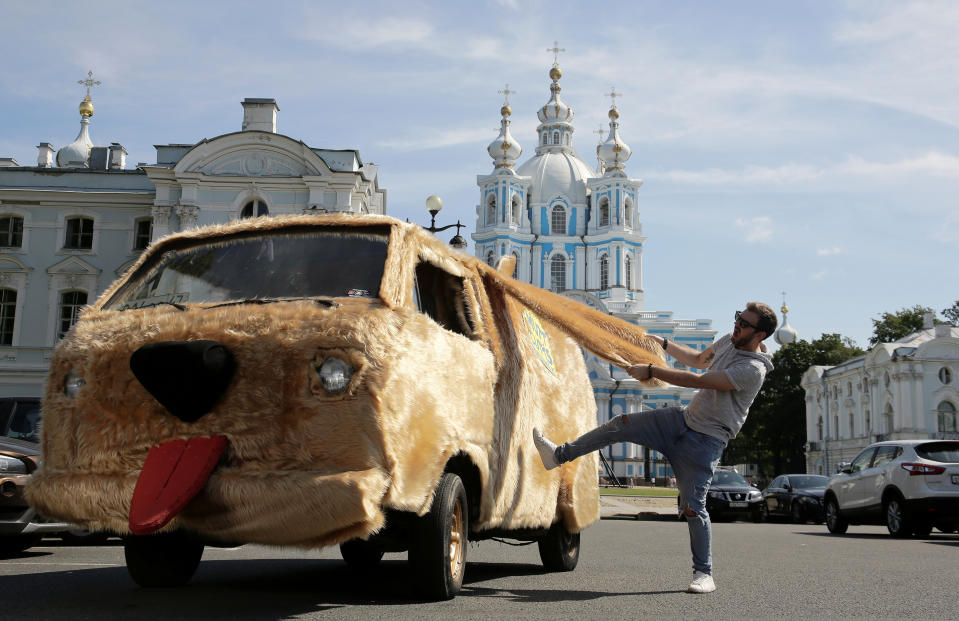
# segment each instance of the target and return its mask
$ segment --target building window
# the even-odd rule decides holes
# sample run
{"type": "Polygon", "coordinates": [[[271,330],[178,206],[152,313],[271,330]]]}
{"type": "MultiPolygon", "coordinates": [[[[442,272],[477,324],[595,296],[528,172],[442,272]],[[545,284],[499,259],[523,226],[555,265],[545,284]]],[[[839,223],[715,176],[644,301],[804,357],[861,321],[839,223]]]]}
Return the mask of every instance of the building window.
{"type": "Polygon", "coordinates": [[[542,135],[542,145],[544,145],[544,146],[548,144],[548,132],[544,132],[542,135]]]}
{"type": "Polygon", "coordinates": [[[625,217],[625,226],[632,229],[633,223],[633,207],[631,199],[627,197],[625,200],[625,205],[624,209],[625,217]]]}
{"type": "Polygon", "coordinates": [[[840,422],[839,416],[838,414],[834,416],[834,428],[833,435],[834,433],[834,438],[838,439],[842,437],[839,424],[840,422]]]}
{"type": "Polygon", "coordinates": [[[135,221],[135,237],[134,250],[141,250],[146,249],[152,239],[152,218],[146,218],[135,221]]]}
{"type": "Polygon", "coordinates": [[[938,428],[939,432],[955,432],[959,431],[959,425],[957,425],[956,407],[951,403],[947,401],[943,401],[937,406],[938,416],[938,428]]]}
{"type": "Polygon", "coordinates": [[[566,261],[564,257],[560,255],[557,255],[551,258],[551,290],[558,293],[566,290],[566,261]]]}
{"type": "Polygon", "coordinates": [[[0,218],[0,247],[11,248],[20,248],[22,244],[23,218],[16,216],[4,216],[0,218]]]}
{"type": "Polygon", "coordinates": [[[62,339],[76,322],[78,316],[80,311],[87,303],[87,293],[82,291],[70,291],[62,294],[60,300],[59,326],[58,335],[58,339],[62,339]]]}
{"type": "Polygon", "coordinates": [[[496,220],[496,202],[494,193],[487,196],[486,223],[488,225],[494,225],[496,220]]]}
{"type": "Polygon", "coordinates": [[[487,258],[486,261],[488,265],[492,267],[494,264],[494,253],[491,249],[487,254],[487,258]]]}
{"type": "Polygon", "coordinates": [[[511,213],[512,223],[515,225],[519,225],[521,216],[521,202],[518,196],[514,195],[511,202],[511,213]]]}
{"type": "Polygon", "coordinates": [[[609,226],[610,221],[609,212],[609,203],[608,198],[604,197],[600,200],[599,211],[599,226],[603,227],[605,226],[609,226]]]}
{"type": "Polygon", "coordinates": [[[551,214],[551,232],[554,234],[566,234],[566,216],[564,208],[560,204],[553,207],[551,214]]]}
{"type": "Polygon", "coordinates": [[[241,211],[240,216],[242,218],[249,218],[269,215],[269,210],[266,203],[261,200],[252,200],[245,205],[241,211]]]}
{"type": "Polygon", "coordinates": [[[855,437],[854,422],[854,415],[851,411],[848,415],[849,435],[850,439],[851,438],[855,437]]]}
{"type": "Polygon", "coordinates": [[[938,378],[942,384],[950,384],[952,380],[952,375],[951,370],[947,367],[942,367],[938,373],[938,378]]]}
{"type": "Polygon", "coordinates": [[[894,414],[893,410],[891,406],[887,406],[886,410],[884,414],[884,426],[885,424],[884,433],[887,434],[891,434],[894,430],[894,414]]]}
{"type": "Polygon", "coordinates": [[[625,268],[625,282],[624,284],[627,289],[632,289],[632,261],[631,257],[627,255],[624,260],[625,268]]]}
{"type": "Polygon", "coordinates": [[[0,289],[0,345],[5,346],[11,346],[13,341],[17,295],[17,291],[12,289],[0,289]]]}
{"type": "Polygon", "coordinates": [[[66,235],[64,248],[71,249],[92,249],[94,221],[92,218],[81,217],[67,218],[66,225],[66,235]]]}
{"type": "Polygon", "coordinates": [[[609,284],[609,262],[608,255],[603,254],[600,259],[600,290],[604,290],[608,288],[609,284]]]}
{"type": "Polygon", "coordinates": [[[821,443],[823,440],[823,418],[819,417],[817,424],[818,435],[818,439],[821,443]]]}
{"type": "Polygon", "coordinates": [[[514,266],[512,276],[512,278],[517,279],[518,277],[518,268],[520,257],[515,251],[512,254],[514,258],[514,266]]]}
{"type": "Polygon", "coordinates": [[[559,132],[554,132],[553,135],[552,140],[552,144],[555,145],[559,145],[560,143],[560,136],[559,132]]]}

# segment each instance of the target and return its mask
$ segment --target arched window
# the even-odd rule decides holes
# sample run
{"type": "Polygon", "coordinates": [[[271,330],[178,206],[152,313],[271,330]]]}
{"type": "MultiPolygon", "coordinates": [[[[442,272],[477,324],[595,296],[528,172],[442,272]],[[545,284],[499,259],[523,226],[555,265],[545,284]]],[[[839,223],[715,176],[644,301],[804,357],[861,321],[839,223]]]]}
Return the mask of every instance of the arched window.
{"type": "Polygon", "coordinates": [[[554,234],[566,234],[566,216],[565,209],[560,205],[556,205],[552,208],[551,217],[551,232],[554,234]]]}
{"type": "Polygon", "coordinates": [[[599,210],[599,226],[604,227],[610,224],[609,202],[608,198],[604,197],[600,199],[599,210]]]}
{"type": "Polygon", "coordinates": [[[23,218],[18,216],[9,215],[0,217],[0,247],[9,248],[20,248],[22,244],[23,218]]]}
{"type": "Polygon", "coordinates": [[[609,260],[608,255],[604,254],[600,257],[600,282],[599,286],[600,290],[606,290],[609,286],[609,260]]]}
{"type": "Polygon", "coordinates": [[[489,266],[494,266],[494,254],[493,250],[489,250],[487,254],[487,256],[486,261],[489,266]]]}
{"type": "Polygon", "coordinates": [[[520,222],[521,218],[521,202],[518,195],[513,195],[511,203],[511,213],[512,223],[518,226],[520,222]]]}
{"type": "Polygon", "coordinates": [[[864,431],[867,435],[871,433],[871,418],[869,410],[864,411],[864,421],[865,427],[864,431]]]}
{"type": "Polygon", "coordinates": [[[568,146],[569,144],[570,146],[570,134],[566,133],[565,135],[564,133],[564,144],[568,146]]]}
{"type": "Polygon", "coordinates": [[[624,260],[625,281],[624,284],[627,289],[632,289],[632,261],[631,256],[627,255],[624,260]]]}
{"type": "Polygon", "coordinates": [[[496,221],[496,201],[495,194],[490,194],[488,195],[486,203],[486,224],[489,226],[494,225],[496,221]]]}
{"type": "Polygon", "coordinates": [[[12,346],[13,340],[17,295],[17,291],[12,289],[0,289],[0,345],[5,346],[12,346]]]}
{"type": "Polygon", "coordinates": [[[94,222],[93,218],[81,217],[73,217],[66,220],[66,234],[63,247],[67,249],[91,249],[93,240],[94,222]]]}
{"type": "Polygon", "coordinates": [[[886,434],[891,434],[894,429],[894,412],[891,405],[887,405],[886,409],[884,413],[884,428],[883,432],[886,434]]]}
{"type": "Polygon", "coordinates": [[[514,251],[512,254],[514,258],[514,267],[512,275],[513,279],[518,279],[519,272],[518,269],[520,258],[518,254],[514,251]]]}
{"type": "Polygon", "coordinates": [[[241,218],[249,218],[269,215],[269,210],[265,202],[257,199],[249,202],[242,208],[240,215],[241,218]]]}
{"type": "Polygon", "coordinates": [[[840,419],[837,413],[834,417],[834,421],[833,437],[837,439],[841,438],[840,428],[839,423],[840,419]]]}
{"type": "Polygon", "coordinates": [[[938,373],[938,378],[942,384],[947,385],[951,383],[952,379],[952,374],[951,370],[947,367],[941,367],[938,373]]]}
{"type": "Polygon", "coordinates": [[[849,411],[848,415],[849,437],[851,438],[855,437],[854,420],[854,413],[850,412],[849,411]]]}
{"type": "Polygon", "coordinates": [[[561,255],[554,255],[551,260],[550,272],[551,276],[551,290],[555,292],[561,292],[566,290],[566,259],[561,255]]]}
{"type": "Polygon", "coordinates": [[[544,145],[544,146],[548,144],[548,136],[549,138],[548,132],[543,132],[542,137],[542,145],[544,145]]]}
{"type": "Polygon", "coordinates": [[[61,294],[60,301],[59,323],[57,336],[58,340],[63,338],[74,324],[75,324],[80,311],[87,303],[87,293],[83,291],[69,291],[61,294]]]}
{"type": "Polygon", "coordinates": [[[552,144],[555,145],[559,145],[560,143],[560,135],[558,131],[554,131],[556,132],[553,132],[552,140],[552,144]]]}
{"type": "Polygon", "coordinates": [[[938,418],[938,428],[939,432],[955,432],[959,431],[959,425],[957,425],[956,407],[951,402],[943,401],[937,406],[938,418]]]}
{"type": "Polygon", "coordinates": [[[625,225],[628,229],[633,227],[633,207],[632,200],[627,197],[624,202],[624,215],[625,225]]]}

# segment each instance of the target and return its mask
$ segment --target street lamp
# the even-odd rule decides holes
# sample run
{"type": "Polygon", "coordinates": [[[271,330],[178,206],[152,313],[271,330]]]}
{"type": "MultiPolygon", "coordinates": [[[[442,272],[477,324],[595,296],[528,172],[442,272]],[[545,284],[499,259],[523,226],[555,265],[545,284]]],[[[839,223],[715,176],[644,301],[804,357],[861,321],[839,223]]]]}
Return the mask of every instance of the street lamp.
{"type": "Polygon", "coordinates": [[[426,207],[431,216],[431,225],[424,228],[434,234],[446,230],[455,226],[457,230],[456,234],[450,241],[450,245],[457,250],[461,250],[467,248],[467,242],[459,233],[459,229],[465,226],[458,221],[454,224],[438,227],[435,226],[435,217],[442,208],[443,204],[442,200],[439,196],[431,195],[426,200],[426,207]]]}

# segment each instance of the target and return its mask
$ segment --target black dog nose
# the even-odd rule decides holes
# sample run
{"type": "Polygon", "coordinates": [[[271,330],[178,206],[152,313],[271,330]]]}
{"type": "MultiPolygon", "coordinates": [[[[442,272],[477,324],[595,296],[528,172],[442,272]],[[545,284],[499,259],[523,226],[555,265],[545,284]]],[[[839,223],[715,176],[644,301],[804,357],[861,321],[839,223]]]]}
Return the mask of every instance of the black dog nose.
{"type": "Polygon", "coordinates": [[[209,412],[227,388],[236,368],[234,356],[227,347],[215,341],[206,340],[180,342],[174,341],[153,343],[142,346],[131,355],[130,366],[135,376],[151,395],[173,415],[185,422],[193,422],[209,412]]]}

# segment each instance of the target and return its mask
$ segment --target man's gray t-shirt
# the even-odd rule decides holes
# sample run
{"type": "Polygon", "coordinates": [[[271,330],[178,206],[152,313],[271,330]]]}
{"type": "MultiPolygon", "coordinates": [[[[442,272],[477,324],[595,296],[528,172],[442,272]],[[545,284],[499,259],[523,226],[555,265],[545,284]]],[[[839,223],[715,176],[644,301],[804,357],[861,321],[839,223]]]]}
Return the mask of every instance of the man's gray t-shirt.
{"type": "Polygon", "coordinates": [[[745,421],[750,407],[762,385],[767,371],[774,369],[769,353],[753,352],[736,349],[731,342],[731,335],[727,334],[713,344],[715,356],[707,371],[724,371],[735,390],[701,389],[692,399],[685,413],[685,422],[689,428],[717,438],[726,443],[737,435],[745,421]]]}

